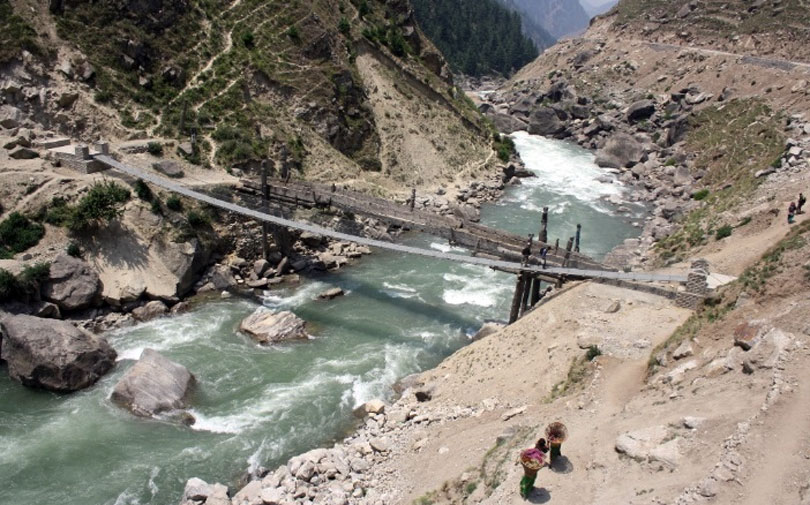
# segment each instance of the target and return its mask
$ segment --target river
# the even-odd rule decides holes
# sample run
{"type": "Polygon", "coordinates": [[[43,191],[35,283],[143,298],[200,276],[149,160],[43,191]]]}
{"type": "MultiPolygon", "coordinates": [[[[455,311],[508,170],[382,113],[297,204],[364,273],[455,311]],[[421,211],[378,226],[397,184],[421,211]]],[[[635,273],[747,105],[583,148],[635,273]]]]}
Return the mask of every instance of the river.
{"type": "MultiPolygon", "coordinates": [[[[105,335],[120,355],[117,367],[92,388],[66,396],[26,389],[0,372],[0,505],[56,503],[63,505],[173,505],[179,502],[186,479],[194,476],[231,485],[249,467],[279,465],[292,455],[338,439],[353,427],[352,409],[373,398],[391,398],[391,385],[400,377],[432,367],[466,343],[485,320],[507,318],[515,277],[483,268],[379,251],[337,274],[305,279],[300,285],[267,292],[265,306],[291,310],[308,322],[312,340],[262,348],[236,330],[239,321],[257,308],[256,302],[238,299],[212,299],[177,317],[160,319],[105,335]],[[186,366],[199,379],[191,409],[197,420],[193,428],[135,417],[108,401],[113,386],[147,346],[186,366]],[[317,294],[332,286],[342,287],[347,295],[328,302],[314,300],[317,294]]],[[[515,232],[537,234],[542,206],[550,206],[549,238],[565,242],[582,222],[582,251],[597,258],[637,232],[629,216],[619,216],[602,197],[623,194],[621,186],[594,180],[607,172],[593,165],[593,155],[573,144],[518,133],[513,136],[527,167],[539,176],[507,190],[503,198],[482,208],[482,223],[515,232]]],[[[405,239],[410,245],[462,252],[437,239],[413,234],[405,239]]]]}

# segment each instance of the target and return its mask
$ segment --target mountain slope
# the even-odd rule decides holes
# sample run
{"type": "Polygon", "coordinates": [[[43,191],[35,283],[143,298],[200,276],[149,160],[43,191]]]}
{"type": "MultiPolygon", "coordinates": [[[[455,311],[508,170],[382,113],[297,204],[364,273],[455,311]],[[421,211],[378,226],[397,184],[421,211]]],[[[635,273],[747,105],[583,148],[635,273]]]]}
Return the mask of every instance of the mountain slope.
{"type": "Polygon", "coordinates": [[[495,72],[509,76],[537,56],[537,50],[531,40],[527,39],[521,32],[521,20],[518,14],[505,9],[494,0],[412,0],[416,17],[420,25],[448,59],[455,71],[474,76],[495,72]]]}
{"type": "Polygon", "coordinates": [[[605,13],[618,3],[618,0],[579,0],[583,8],[590,17],[605,13]]]}
{"type": "Polygon", "coordinates": [[[581,32],[587,27],[590,18],[581,5],[578,0],[498,0],[503,4],[520,12],[522,16],[528,19],[533,23],[542,27],[555,39],[581,32]]]}
{"type": "MultiPolygon", "coordinates": [[[[301,177],[326,176],[401,189],[402,180],[438,180],[422,176],[421,170],[443,172],[442,181],[486,158],[490,152],[490,134],[477,113],[453,87],[444,58],[417,28],[409,2],[372,0],[295,2],[246,0],[223,3],[200,0],[137,2],[63,0],[44,4],[30,0],[11,1],[15,13],[38,32],[37,47],[57,48],[52,53],[8,60],[5,70],[23,85],[65,90],[77,98],[64,108],[51,102],[33,103],[20,94],[11,102],[41,126],[82,139],[103,136],[111,140],[155,136],[183,141],[194,135],[197,142],[189,161],[208,166],[255,168],[264,158],[298,170],[301,177]],[[429,138],[435,154],[422,158],[385,146],[379,120],[369,102],[372,86],[359,72],[357,60],[362,53],[394,69],[384,77],[396,82],[416,113],[434,118],[431,132],[419,131],[416,135],[429,138]]],[[[385,118],[386,127],[406,134],[412,126],[385,118]]]]}

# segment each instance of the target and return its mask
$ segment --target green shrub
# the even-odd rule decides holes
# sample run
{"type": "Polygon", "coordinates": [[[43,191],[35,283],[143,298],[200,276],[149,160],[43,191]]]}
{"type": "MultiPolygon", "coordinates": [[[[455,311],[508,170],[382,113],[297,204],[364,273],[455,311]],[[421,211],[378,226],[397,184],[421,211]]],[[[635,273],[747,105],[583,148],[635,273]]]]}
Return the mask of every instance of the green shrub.
{"type": "Polygon", "coordinates": [[[705,199],[709,194],[709,189],[708,191],[707,187],[696,192],[692,195],[692,198],[697,201],[700,201],[705,199]]]}
{"type": "Polygon", "coordinates": [[[70,256],[77,258],[82,258],[82,252],[80,246],[74,242],[70,242],[66,248],[66,253],[70,256]]]}
{"type": "Polygon", "coordinates": [[[151,202],[150,208],[151,212],[157,215],[162,215],[163,213],[162,206],[161,208],[160,201],[157,199],[153,199],[151,202]]]}
{"type": "Polygon", "coordinates": [[[602,352],[597,345],[591,345],[586,352],[586,357],[588,361],[592,361],[594,359],[598,356],[602,355],[602,352]]]}
{"type": "Polygon", "coordinates": [[[17,279],[8,271],[4,269],[0,269],[0,301],[8,301],[14,299],[19,292],[20,291],[17,279]]]}
{"type": "Polygon", "coordinates": [[[60,196],[56,196],[51,201],[45,212],[44,219],[46,223],[56,226],[67,226],[72,216],[72,209],[64,198],[60,196]]]}
{"type": "Polygon", "coordinates": [[[289,27],[286,31],[286,35],[293,41],[297,43],[300,42],[300,33],[297,27],[297,26],[294,25],[289,27]]]}
{"type": "Polygon", "coordinates": [[[142,200],[149,202],[153,200],[154,195],[149,187],[142,179],[138,179],[135,184],[135,192],[138,197],[142,200]]]}
{"type": "Polygon", "coordinates": [[[44,235],[44,227],[40,224],[33,222],[18,212],[12,212],[0,225],[0,258],[11,258],[15,254],[24,251],[37,244],[44,235]]]}
{"type": "Polygon", "coordinates": [[[350,34],[350,26],[349,22],[346,17],[341,17],[338,26],[339,31],[344,35],[348,37],[350,34]]]}
{"type": "Polygon", "coordinates": [[[370,9],[366,0],[361,0],[360,4],[358,7],[358,13],[360,18],[364,17],[370,13],[370,9]]]}
{"type": "Polygon", "coordinates": [[[668,158],[664,164],[664,166],[674,166],[676,163],[675,159],[673,158],[668,158]]]}
{"type": "Polygon", "coordinates": [[[177,212],[182,211],[183,207],[181,199],[175,195],[172,195],[167,198],[166,203],[166,207],[173,211],[177,212]]]}
{"type": "Polygon", "coordinates": [[[158,142],[151,141],[147,145],[147,150],[151,155],[156,156],[161,156],[163,153],[163,145],[158,142]]]}
{"type": "Polygon", "coordinates": [[[393,54],[399,57],[403,57],[411,52],[410,47],[405,40],[402,34],[399,30],[391,30],[388,37],[387,44],[393,54]]]}
{"type": "Polygon", "coordinates": [[[112,93],[106,90],[97,90],[94,95],[94,100],[98,103],[104,104],[112,102],[113,97],[112,93]]]}
{"type": "Polygon", "coordinates": [[[38,263],[31,266],[26,266],[20,274],[16,277],[6,270],[0,268],[0,302],[5,301],[26,301],[32,298],[39,299],[40,289],[42,283],[48,279],[50,268],[50,263],[38,263]]]}
{"type": "Polygon", "coordinates": [[[189,224],[194,228],[198,228],[205,227],[210,225],[210,217],[206,213],[196,210],[189,210],[186,216],[189,224]]]}
{"type": "Polygon", "coordinates": [[[496,151],[499,159],[504,162],[508,162],[511,157],[515,152],[515,146],[513,141],[510,137],[503,135],[499,135],[494,143],[494,148],[496,151]]]}
{"type": "Polygon", "coordinates": [[[30,292],[38,291],[40,284],[48,279],[50,274],[50,263],[46,262],[42,262],[31,265],[25,267],[18,277],[18,282],[25,292],[30,292]]]}
{"type": "Polygon", "coordinates": [[[255,48],[255,37],[253,33],[249,31],[242,33],[241,37],[242,43],[246,48],[251,49],[255,48]]]}
{"type": "Polygon", "coordinates": [[[732,226],[728,225],[725,225],[719,228],[718,228],[714,237],[718,240],[731,236],[733,230],[732,226]]]}
{"type": "Polygon", "coordinates": [[[82,197],[71,213],[70,219],[67,225],[70,230],[74,232],[85,231],[102,223],[108,222],[120,216],[122,212],[121,205],[130,199],[130,191],[113,181],[94,184],[86,195],[82,197]]]}

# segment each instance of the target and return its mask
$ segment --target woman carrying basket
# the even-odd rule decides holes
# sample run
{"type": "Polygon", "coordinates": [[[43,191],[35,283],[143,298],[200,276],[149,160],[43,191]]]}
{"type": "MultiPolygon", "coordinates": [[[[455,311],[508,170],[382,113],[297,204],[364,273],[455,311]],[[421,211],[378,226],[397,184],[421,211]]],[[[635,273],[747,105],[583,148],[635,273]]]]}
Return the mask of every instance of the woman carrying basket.
{"type": "Polygon", "coordinates": [[[568,432],[566,426],[560,422],[553,422],[547,426],[545,433],[550,445],[551,452],[550,455],[550,465],[553,464],[555,459],[561,457],[561,446],[568,436],[568,432]]]}
{"type": "Polygon", "coordinates": [[[548,451],[548,447],[545,438],[540,438],[536,443],[535,447],[523,450],[520,454],[519,460],[524,469],[524,475],[520,482],[520,493],[523,498],[527,498],[533,489],[537,474],[540,468],[541,469],[545,462],[545,455],[548,451]]]}

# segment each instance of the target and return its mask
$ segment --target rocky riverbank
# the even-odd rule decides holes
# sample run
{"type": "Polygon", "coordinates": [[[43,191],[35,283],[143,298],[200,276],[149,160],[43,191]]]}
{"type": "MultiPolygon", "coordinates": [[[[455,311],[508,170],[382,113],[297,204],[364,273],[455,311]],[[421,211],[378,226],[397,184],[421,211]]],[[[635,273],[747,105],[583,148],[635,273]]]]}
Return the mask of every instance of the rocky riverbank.
{"type": "MultiPolygon", "coordinates": [[[[584,94],[563,78],[558,78],[544,89],[538,90],[536,83],[520,82],[511,84],[494,91],[490,90],[480,97],[479,109],[504,133],[525,130],[530,133],[571,141],[594,152],[599,166],[611,169],[613,175],[599,180],[605,184],[621,183],[629,189],[629,201],[645,204],[650,210],[638,239],[629,239],[606,258],[607,262],[622,267],[648,264],[651,259],[650,251],[655,244],[673,234],[684,216],[702,205],[700,190],[713,184],[705,181],[706,171],[696,168],[696,161],[703,154],[689,149],[686,140],[696,114],[708,107],[721,106],[730,99],[725,94],[715,97],[710,93],[704,92],[696,85],[663,95],[651,95],[637,100],[639,92],[613,93],[607,98],[584,94]]],[[[784,132],[787,138],[782,155],[770,165],[756,167],[756,178],[789,177],[806,167],[810,156],[810,123],[800,114],[785,119],[784,132]]],[[[613,197],[609,201],[616,206],[619,213],[628,211],[620,199],[613,197]]],[[[582,66],[591,55],[583,51],[575,64],[582,66]]]]}

